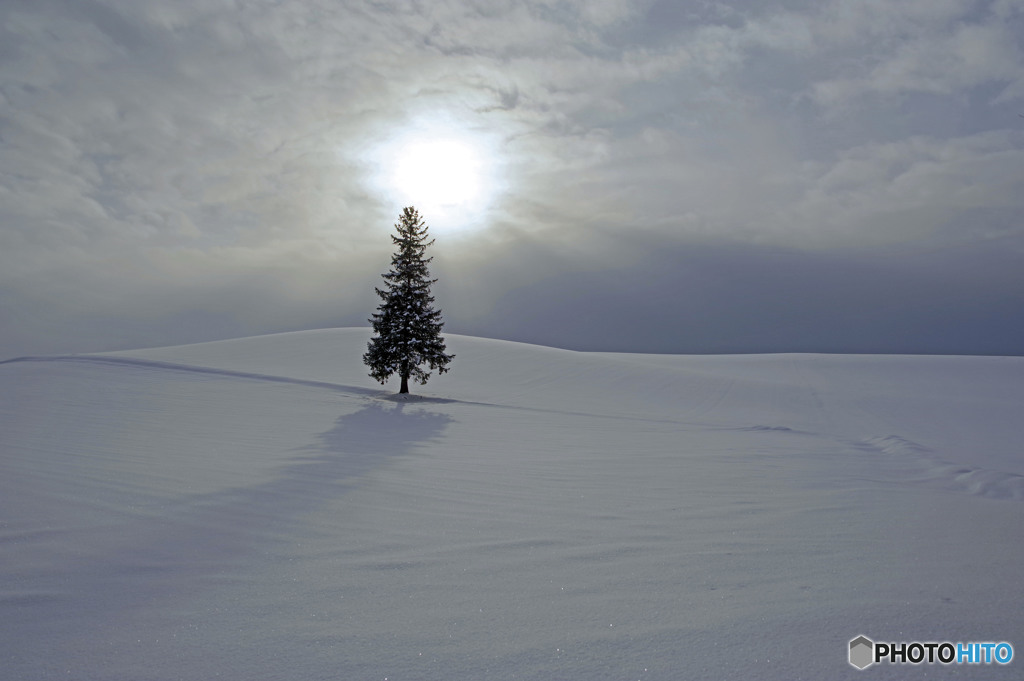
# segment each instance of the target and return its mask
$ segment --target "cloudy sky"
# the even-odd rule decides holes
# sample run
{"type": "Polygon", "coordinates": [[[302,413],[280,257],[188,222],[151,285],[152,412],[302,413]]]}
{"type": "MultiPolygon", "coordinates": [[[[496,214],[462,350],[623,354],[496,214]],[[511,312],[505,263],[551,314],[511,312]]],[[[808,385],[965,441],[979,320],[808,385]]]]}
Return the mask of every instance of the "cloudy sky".
{"type": "Polygon", "coordinates": [[[418,205],[435,235],[435,292],[449,331],[582,349],[675,352],[823,351],[1024,354],[1024,0],[417,0],[0,0],[0,356],[131,348],[309,328],[363,325],[378,302],[372,291],[391,256],[389,234],[403,204],[418,205]]]}

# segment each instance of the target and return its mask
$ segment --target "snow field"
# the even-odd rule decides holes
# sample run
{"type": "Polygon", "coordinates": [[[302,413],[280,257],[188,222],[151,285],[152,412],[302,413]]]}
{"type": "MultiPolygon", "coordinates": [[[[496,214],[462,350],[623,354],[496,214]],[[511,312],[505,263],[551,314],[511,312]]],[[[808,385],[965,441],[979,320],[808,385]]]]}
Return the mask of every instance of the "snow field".
{"type": "Polygon", "coordinates": [[[367,377],[359,359],[370,333],[365,329],[333,329],[158,349],[0,363],[0,662],[11,679],[815,679],[924,677],[1017,678],[1018,661],[1006,667],[875,667],[860,673],[846,663],[846,642],[860,633],[877,640],[1008,640],[1020,649],[1024,618],[1015,592],[1021,563],[1023,362],[1020,358],[894,357],[792,355],[681,357],[582,353],[449,335],[453,369],[402,400],[367,377]]]}

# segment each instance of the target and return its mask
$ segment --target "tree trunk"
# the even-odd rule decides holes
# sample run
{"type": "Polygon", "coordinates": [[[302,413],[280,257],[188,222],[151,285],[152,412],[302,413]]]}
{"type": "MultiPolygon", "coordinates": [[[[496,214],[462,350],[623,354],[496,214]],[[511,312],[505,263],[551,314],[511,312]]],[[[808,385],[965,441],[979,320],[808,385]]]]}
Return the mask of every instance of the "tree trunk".
{"type": "Polygon", "coordinates": [[[401,379],[401,385],[399,394],[405,394],[409,393],[408,382],[408,378],[411,372],[408,358],[406,358],[400,361],[399,372],[401,379]]]}

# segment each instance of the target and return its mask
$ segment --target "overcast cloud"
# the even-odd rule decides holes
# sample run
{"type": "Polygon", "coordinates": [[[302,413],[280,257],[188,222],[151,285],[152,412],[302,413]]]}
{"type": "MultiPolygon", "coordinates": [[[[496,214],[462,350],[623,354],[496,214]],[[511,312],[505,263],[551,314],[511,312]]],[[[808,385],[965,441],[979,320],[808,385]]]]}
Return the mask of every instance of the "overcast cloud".
{"type": "Polygon", "coordinates": [[[438,224],[433,273],[449,331],[589,349],[683,352],[823,351],[1024,354],[1024,40],[1024,0],[639,1],[621,0],[340,1],[336,0],[0,0],[0,357],[169,344],[295,329],[365,324],[392,247],[387,236],[402,206],[381,187],[382,161],[398,139],[443,127],[461,131],[487,151],[493,196],[472,218],[482,229],[446,236],[438,224]]]}

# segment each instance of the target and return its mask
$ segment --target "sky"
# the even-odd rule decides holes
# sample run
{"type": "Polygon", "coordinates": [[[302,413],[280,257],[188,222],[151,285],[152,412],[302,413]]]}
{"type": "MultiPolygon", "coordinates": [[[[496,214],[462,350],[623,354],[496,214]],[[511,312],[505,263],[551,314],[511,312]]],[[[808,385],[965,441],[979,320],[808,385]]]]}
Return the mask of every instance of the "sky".
{"type": "Polygon", "coordinates": [[[0,358],[165,345],[310,328],[367,325],[392,249],[389,235],[403,205],[417,205],[432,230],[434,291],[448,331],[584,350],[685,353],[784,352],[1024,354],[1024,0],[836,0],[814,1],[491,0],[472,2],[293,0],[0,0],[0,358]]]}

